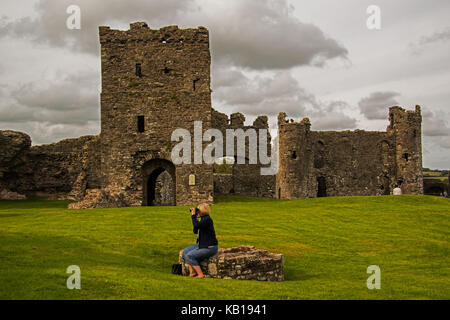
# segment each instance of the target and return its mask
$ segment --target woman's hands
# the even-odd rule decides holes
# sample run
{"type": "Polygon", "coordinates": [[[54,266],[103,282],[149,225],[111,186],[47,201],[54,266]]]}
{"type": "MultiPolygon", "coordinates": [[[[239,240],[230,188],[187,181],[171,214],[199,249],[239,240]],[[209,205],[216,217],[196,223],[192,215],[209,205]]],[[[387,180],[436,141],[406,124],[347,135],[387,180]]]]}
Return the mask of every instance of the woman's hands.
{"type": "Polygon", "coordinates": [[[195,208],[192,208],[190,209],[191,215],[195,215],[196,213],[196,212],[195,208]]]}

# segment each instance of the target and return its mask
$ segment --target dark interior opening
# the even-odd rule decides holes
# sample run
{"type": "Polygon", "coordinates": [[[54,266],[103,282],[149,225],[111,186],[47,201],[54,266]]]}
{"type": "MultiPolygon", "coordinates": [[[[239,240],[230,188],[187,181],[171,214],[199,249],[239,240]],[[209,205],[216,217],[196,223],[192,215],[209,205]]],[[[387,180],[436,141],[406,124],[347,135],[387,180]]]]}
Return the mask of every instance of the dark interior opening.
{"type": "Polygon", "coordinates": [[[142,133],[143,132],[145,131],[145,120],[144,116],[138,116],[137,119],[138,132],[142,133]]]}
{"type": "Polygon", "coordinates": [[[407,163],[409,159],[409,154],[408,153],[404,153],[403,156],[403,157],[406,161],[407,163]]]}
{"type": "Polygon", "coordinates": [[[156,168],[149,176],[147,182],[147,204],[148,206],[152,206],[154,205],[154,201],[156,197],[156,181],[159,175],[165,171],[163,168],[156,168]]]}
{"type": "Polygon", "coordinates": [[[320,154],[316,154],[314,158],[314,168],[319,169],[323,168],[325,163],[324,160],[323,156],[320,154]]]}
{"type": "Polygon", "coordinates": [[[196,91],[196,86],[197,82],[201,79],[198,78],[196,79],[194,79],[193,82],[193,91],[196,91]]]}
{"type": "Polygon", "coordinates": [[[445,190],[442,187],[438,186],[433,186],[425,189],[424,194],[428,195],[432,195],[439,196],[443,194],[445,190]]]}
{"type": "Polygon", "coordinates": [[[325,177],[318,177],[317,180],[318,187],[317,192],[317,197],[325,197],[327,196],[326,189],[326,181],[325,177]]]}
{"type": "Polygon", "coordinates": [[[297,156],[296,151],[292,151],[291,158],[293,159],[297,159],[297,156]]]}
{"type": "Polygon", "coordinates": [[[142,70],[141,65],[142,64],[138,63],[136,65],[136,76],[141,77],[142,77],[142,70]]]}
{"type": "Polygon", "coordinates": [[[167,67],[164,68],[164,73],[167,74],[171,73],[170,72],[170,69],[167,67]]]}
{"type": "Polygon", "coordinates": [[[383,186],[382,184],[380,188],[383,192],[381,193],[384,195],[390,195],[390,180],[388,176],[384,176],[382,179],[383,186]]]}
{"type": "Polygon", "coordinates": [[[158,158],[149,161],[144,164],[142,169],[143,181],[142,179],[143,187],[143,197],[142,206],[176,206],[176,182],[175,167],[173,163],[167,160],[158,158]]]}

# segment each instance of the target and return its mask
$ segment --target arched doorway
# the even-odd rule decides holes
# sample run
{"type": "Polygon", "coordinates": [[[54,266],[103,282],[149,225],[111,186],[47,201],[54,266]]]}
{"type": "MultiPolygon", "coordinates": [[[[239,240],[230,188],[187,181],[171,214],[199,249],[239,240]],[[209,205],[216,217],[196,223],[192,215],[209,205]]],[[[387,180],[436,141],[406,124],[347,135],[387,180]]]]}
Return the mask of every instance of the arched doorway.
{"type": "Polygon", "coordinates": [[[176,184],[175,167],[172,162],[162,159],[154,159],[147,162],[143,165],[143,206],[172,206],[176,205],[176,184]]]}

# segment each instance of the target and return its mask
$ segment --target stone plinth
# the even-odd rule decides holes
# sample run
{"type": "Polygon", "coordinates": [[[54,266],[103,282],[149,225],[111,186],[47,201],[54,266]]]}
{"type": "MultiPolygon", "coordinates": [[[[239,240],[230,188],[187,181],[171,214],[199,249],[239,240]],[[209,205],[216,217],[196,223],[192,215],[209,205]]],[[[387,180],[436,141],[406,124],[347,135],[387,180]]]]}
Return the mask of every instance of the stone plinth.
{"type": "MultiPolygon", "coordinates": [[[[219,249],[217,254],[199,263],[204,274],[213,278],[232,279],[249,280],[272,281],[284,281],[284,270],[283,272],[284,256],[280,254],[271,253],[265,250],[257,249],[253,246],[239,246],[239,247],[219,249]]],[[[183,249],[179,254],[179,260],[182,265],[183,275],[188,275],[189,271],[182,258],[183,249]]]]}

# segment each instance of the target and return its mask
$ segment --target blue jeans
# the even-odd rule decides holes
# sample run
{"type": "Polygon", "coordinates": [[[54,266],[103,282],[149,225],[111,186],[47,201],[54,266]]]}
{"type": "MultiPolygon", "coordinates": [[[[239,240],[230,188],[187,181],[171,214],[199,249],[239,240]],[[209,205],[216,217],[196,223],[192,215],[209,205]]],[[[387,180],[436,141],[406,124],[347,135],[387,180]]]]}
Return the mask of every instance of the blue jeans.
{"type": "Polygon", "coordinates": [[[198,244],[194,244],[187,247],[183,250],[182,258],[184,259],[185,263],[190,265],[193,266],[199,266],[199,262],[214,255],[218,252],[218,245],[207,248],[199,248],[198,244]]]}

